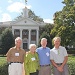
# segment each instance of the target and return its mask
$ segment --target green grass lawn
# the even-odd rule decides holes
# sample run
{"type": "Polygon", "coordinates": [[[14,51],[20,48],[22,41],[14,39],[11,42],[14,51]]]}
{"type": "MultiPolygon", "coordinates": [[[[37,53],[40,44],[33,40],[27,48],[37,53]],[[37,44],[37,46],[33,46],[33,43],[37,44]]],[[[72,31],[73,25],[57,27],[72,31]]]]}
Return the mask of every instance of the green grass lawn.
{"type": "Polygon", "coordinates": [[[0,65],[2,65],[7,62],[6,59],[6,57],[0,57],[0,65]]]}

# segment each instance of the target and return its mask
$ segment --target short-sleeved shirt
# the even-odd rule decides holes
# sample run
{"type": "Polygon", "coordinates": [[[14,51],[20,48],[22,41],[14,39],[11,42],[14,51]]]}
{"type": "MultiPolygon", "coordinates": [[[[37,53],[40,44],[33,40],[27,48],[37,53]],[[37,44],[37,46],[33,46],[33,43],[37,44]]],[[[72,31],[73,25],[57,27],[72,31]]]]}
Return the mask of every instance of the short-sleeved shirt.
{"type": "Polygon", "coordinates": [[[23,63],[24,62],[25,50],[21,49],[21,47],[18,51],[16,48],[17,47],[14,47],[10,48],[6,55],[7,57],[8,59],[9,57],[9,62],[22,62],[23,63]]]}
{"type": "Polygon", "coordinates": [[[50,48],[46,47],[47,48],[40,47],[38,48],[37,48],[36,52],[37,52],[39,57],[40,65],[46,65],[50,64],[50,48]]]}
{"type": "Polygon", "coordinates": [[[66,47],[59,46],[59,48],[57,50],[54,46],[54,48],[50,50],[50,60],[54,60],[55,63],[63,63],[65,55],[66,56],[68,56],[67,52],[65,48],[66,47]]]}

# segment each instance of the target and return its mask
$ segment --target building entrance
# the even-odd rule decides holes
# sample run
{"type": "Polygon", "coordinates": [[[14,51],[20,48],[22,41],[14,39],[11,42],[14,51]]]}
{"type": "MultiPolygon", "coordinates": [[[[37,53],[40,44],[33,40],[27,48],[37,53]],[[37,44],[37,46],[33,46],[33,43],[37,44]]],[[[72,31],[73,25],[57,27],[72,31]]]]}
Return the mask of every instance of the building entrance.
{"type": "Polygon", "coordinates": [[[28,43],[23,43],[23,49],[27,50],[28,48],[28,43]]]}

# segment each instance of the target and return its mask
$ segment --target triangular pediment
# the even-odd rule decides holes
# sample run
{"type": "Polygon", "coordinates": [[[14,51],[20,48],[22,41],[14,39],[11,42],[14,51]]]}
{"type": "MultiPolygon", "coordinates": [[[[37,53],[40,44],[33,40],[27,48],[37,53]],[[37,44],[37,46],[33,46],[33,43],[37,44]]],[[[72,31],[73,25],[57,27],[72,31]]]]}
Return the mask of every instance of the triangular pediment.
{"type": "Polygon", "coordinates": [[[29,18],[22,18],[20,19],[15,21],[10,24],[12,25],[39,25],[41,24],[29,18]]]}

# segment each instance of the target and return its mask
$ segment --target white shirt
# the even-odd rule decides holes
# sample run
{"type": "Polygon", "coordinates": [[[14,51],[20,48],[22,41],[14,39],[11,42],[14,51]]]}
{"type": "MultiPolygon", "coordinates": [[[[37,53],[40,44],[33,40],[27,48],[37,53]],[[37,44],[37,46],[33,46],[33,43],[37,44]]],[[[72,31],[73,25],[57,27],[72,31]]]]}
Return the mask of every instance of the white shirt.
{"type": "Polygon", "coordinates": [[[59,46],[59,48],[57,50],[54,46],[54,48],[50,50],[50,60],[54,60],[55,63],[63,63],[65,55],[66,56],[68,56],[67,52],[65,48],[66,47],[59,46]]]}

